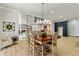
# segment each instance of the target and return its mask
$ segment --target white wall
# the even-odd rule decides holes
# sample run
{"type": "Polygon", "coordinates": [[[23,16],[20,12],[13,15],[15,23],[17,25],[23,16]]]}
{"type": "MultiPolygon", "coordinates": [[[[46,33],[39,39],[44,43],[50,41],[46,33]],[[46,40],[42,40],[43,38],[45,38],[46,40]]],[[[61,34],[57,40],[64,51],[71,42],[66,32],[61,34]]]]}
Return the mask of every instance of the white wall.
{"type": "Polygon", "coordinates": [[[5,8],[0,8],[0,36],[9,36],[10,37],[14,35],[18,35],[18,30],[19,26],[18,28],[19,22],[19,18],[18,13],[5,8]],[[15,22],[15,31],[9,32],[3,32],[3,21],[14,22],[15,22]]]}
{"type": "Polygon", "coordinates": [[[68,35],[71,36],[79,36],[79,20],[72,20],[68,22],[68,35]]]}

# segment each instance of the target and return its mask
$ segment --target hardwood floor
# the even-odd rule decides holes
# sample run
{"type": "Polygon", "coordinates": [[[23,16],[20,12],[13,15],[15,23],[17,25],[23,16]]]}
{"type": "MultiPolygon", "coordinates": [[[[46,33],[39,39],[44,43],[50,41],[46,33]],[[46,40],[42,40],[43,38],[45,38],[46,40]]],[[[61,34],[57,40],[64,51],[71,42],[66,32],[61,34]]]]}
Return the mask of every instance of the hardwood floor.
{"type": "Polygon", "coordinates": [[[20,41],[22,42],[18,42],[18,44],[15,44],[2,49],[0,52],[0,55],[3,56],[26,56],[27,53],[26,50],[27,52],[26,43],[25,41],[20,41]]]}
{"type": "MultiPolygon", "coordinates": [[[[57,50],[58,56],[79,56],[79,37],[63,37],[60,39],[58,39],[57,44],[57,50]]],[[[19,44],[16,44],[9,46],[5,48],[0,51],[0,56],[29,56],[27,54],[26,41],[21,41],[19,42],[17,43],[19,44]]]]}
{"type": "Polygon", "coordinates": [[[61,56],[79,56],[79,37],[64,37],[60,39],[59,39],[57,43],[58,51],[58,55],[61,56]]]}

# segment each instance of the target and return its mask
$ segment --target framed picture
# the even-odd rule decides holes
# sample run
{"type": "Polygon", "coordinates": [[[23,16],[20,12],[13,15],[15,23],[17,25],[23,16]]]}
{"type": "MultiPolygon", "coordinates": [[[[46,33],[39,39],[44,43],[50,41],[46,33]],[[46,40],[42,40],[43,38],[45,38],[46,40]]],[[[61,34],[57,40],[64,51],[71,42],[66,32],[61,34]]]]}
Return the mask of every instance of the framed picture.
{"type": "Polygon", "coordinates": [[[3,31],[15,31],[15,22],[7,22],[3,21],[3,31]]]}

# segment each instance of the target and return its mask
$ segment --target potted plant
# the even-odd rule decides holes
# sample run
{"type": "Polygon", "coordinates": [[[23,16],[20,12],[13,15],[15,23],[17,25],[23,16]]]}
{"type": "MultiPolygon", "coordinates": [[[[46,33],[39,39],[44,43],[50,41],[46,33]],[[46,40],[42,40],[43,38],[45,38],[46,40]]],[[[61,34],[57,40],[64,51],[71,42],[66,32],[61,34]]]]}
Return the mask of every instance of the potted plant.
{"type": "Polygon", "coordinates": [[[41,37],[42,37],[42,41],[46,41],[47,39],[47,33],[46,32],[42,32],[41,37]]]}
{"type": "Polygon", "coordinates": [[[47,33],[46,32],[42,32],[42,37],[45,38],[47,37],[47,33]]]}

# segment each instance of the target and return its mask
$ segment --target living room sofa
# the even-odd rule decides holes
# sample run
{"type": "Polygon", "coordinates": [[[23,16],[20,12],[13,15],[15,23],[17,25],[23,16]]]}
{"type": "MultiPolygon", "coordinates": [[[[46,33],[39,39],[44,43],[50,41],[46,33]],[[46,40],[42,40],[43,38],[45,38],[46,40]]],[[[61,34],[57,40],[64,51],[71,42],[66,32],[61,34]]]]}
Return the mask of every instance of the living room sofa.
{"type": "Polygon", "coordinates": [[[4,37],[0,37],[0,50],[5,47],[10,45],[14,43],[13,42],[12,39],[6,36],[2,36],[4,37]]]}

